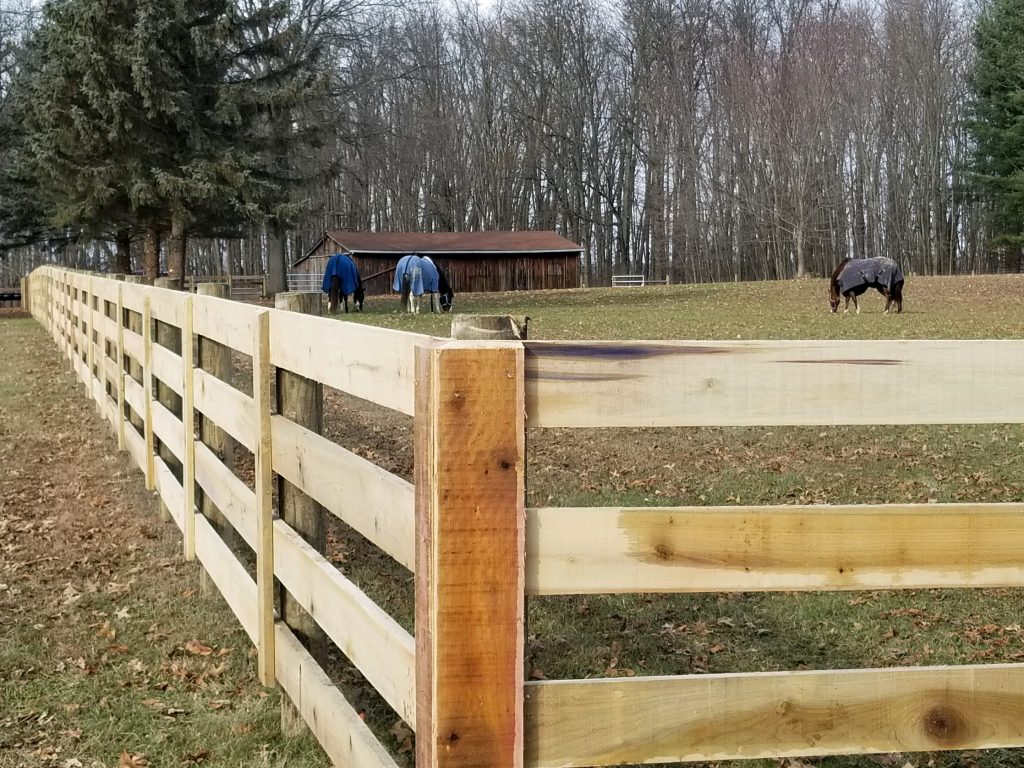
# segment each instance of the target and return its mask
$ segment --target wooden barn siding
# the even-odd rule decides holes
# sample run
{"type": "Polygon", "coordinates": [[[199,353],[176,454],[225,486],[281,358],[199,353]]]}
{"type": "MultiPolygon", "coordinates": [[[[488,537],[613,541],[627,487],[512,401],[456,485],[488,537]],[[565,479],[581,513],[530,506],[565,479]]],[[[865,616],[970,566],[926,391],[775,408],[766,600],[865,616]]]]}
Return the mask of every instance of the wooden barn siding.
{"type": "MultiPolygon", "coordinates": [[[[486,292],[574,288],[579,287],[579,262],[577,254],[543,254],[473,257],[432,257],[447,274],[455,292],[486,292]]],[[[365,278],[395,267],[399,256],[364,255],[356,253],[355,259],[361,275],[365,278]]],[[[327,257],[339,250],[336,243],[327,239],[313,256],[295,267],[294,271],[322,273],[327,257]]],[[[392,273],[386,273],[364,283],[367,295],[391,294],[392,273]]]]}

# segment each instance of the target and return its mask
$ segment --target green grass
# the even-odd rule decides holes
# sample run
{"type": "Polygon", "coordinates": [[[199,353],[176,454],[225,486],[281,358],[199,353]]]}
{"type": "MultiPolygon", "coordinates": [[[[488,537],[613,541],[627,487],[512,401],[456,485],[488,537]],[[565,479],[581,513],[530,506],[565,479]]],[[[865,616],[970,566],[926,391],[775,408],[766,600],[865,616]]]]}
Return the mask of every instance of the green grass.
{"type": "MultiPolygon", "coordinates": [[[[472,294],[456,296],[455,310],[460,313],[528,315],[531,319],[529,334],[532,339],[765,339],[1024,338],[1024,275],[908,278],[904,313],[883,317],[884,299],[874,291],[861,297],[861,315],[830,315],[827,303],[827,282],[823,279],[792,281],[684,285],[664,287],[472,294]]],[[[426,313],[413,316],[399,312],[397,297],[368,297],[365,312],[340,316],[346,319],[444,336],[449,332],[450,317],[426,313]]]]}
{"type": "Polygon", "coordinates": [[[30,320],[0,317],[0,515],[0,767],[97,768],[120,766],[282,766],[312,768],[328,764],[312,736],[281,737],[278,693],[259,686],[251,644],[220,597],[200,594],[198,565],[182,560],[180,534],[172,524],[158,522],[155,497],[146,491],[141,476],[117,450],[114,440],[43,330],[30,320]]]}
{"type": "MultiPolygon", "coordinates": [[[[612,676],[881,667],[1020,661],[1024,656],[1024,591],[1004,589],[682,595],[605,595],[529,599],[527,647],[529,674],[537,680],[612,676]]],[[[530,430],[526,500],[529,506],[598,506],[1009,501],[1024,499],[1024,429],[1017,425],[907,427],[530,430]]],[[[1024,338],[1024,279],[1018,276],[982,277],[909,279],[903,315],[882,315],[883,299],[876,294],[862,296],[860,315],[828,314],[824,280],[459,296],[458,312],[529,315],[531,339],[829,339],[1024,338]]],[[[1024,765],[1024,750],[993,750],[984,752],[821,758],[801,762],[823,768],[864,768],[881,765],[1001,767],[1024,765]]],[[[402,573],[378,559],[364,561],[365,545],[355,535],[346,539],[346,571],[408,623],[412,594],[378,586],[397,583],[402,573]]],[[[397,298],[370,298],[366,313],[348,319],[445,336],[451,318],[438,315],[411,316],[397,312],[397,298]]],[[[373,451],[401,467],[408,425],[392,422],[396,443],[390,451],[374,439],[373,451]]],[[[735,768],[779,766],[779,760],[736,761],[735,768]]],[[[360,444],[349,425],[338,425],[336,438],[360,444]]]]}
{"type": "MultiPolygon", "coordinates": [[[[276,733],[275,693],[262,697],[246,641],[219,600],[180,596],[193,588],[194,568],[178,562],[173,529],[165,558],[173,562],[133,595],[130,622],[115,618],[124,601],[84,592],[80,621],[63,626],[73,611],[0,595],[0,613],[14,605],[12,641],[0,647],[0,723],[14,701],[12,731],[22,742],[43,731],[48,740],[0,752],[24,760],[11,765],[42,765],[31,753],[44,743],[62,748],[59,757],[115,766],[121,750],[144,752],[153,765],[178,765],[207,747],[209,765],[319,765],[315,746],[283,740],[276,733]],[[201,690],[171,671],[174,661],[189,663],[198,675],[221,657],[197,657],[182,650],[191,638],[229,652],[229,678],[205,679],[201,690]],[[99,701],[106,695],[107,706],[87,715],[62,712],[65,703],[99,701]],[[213,697],[236,701],[228,712],[202,707],[213,697]],[[241,722],[252,725],[253,740],[238,739],[231,729],[241,722]],[[113,641],[95,635],[109,619],[119,634],[113,641]],[[75,648],[53,651],[56,628],[75,648]],[[109,650],[122,641],[132,649],[128,660],[109,650]],[[154,622],[167,637],[155,642],[146,634],[154,622]],[[150,699],[188,714],[161,714],[150,699]],[[66,666],[85,658],[90,674],[66,666]],[[138,657],[146,671],[138,674],[128,663],[138,657]],[[80,728],[83,737],[61,736],[80,728]]],[[[529,674],[536,679],[897,666],[1018,661],[1024,657],[1023,596],[1019,590],[919,590],[791,594],[619,595],[530,598],[527,647],[529,674]]],[[[813,428],[530,430],[527,504],[551,506],[1019,501],[1024,493],[1024,429],[1016,425],[829,429],[813,428]]],[[[458,296],[458,312],[529,315],[531,339],[715,339],[1024,338],[1024,279],[1007,277],[909,278],[905,313],[883,317],[878,294],[862,297],[862,315],[828,315],[824,280],[458,296]]],[[[327,414],[330,437],[408,479],[411,473],[410,420],[345,398],[327,414]]],[[[335,522],[330,558],[409,629],[413,622],[412,584],[408,573],[335,522]]],[[[1024,751],[995,750],[986,752],[814,759],[801,762],[823,768],[867,768],[874,765],[998,768],[1024,765],[1024,751]]],[[[339,661],[331,672],[402,766],[411,760],[395,715],[356,673],[339,661]]],[[[370,297],[366,312],[341,318],[447,336],[449,316],[399,314],[397,298],[370,297]]],[[[69,426],[58,406],[81,394],[64,374],[41,414],[55,441],[69,426]]],[[[778,768],[779,760],[736,762],[734,768],[778,768]]],[[[150,521],[147,548],[165,540],[161,527],[150,521]]],[[[10,326],[32,335],[26,320],[0,325],[0,342],[10,326]]],[[[23,386],[0,374],[0,393],[23,386]]],[[[77,455],[63,452],[63,465],[78,467],[77,455]]],[[[40,378],[28,388],[47,398],[40,378]]],[[[41,367],[46,379],[59,366],[41,367]]],[[[66,578],[49,585],[60,593],[66,578]]],[[[81,505],[72,493],[63,504],[81,505]]],[[[10,740],[0,727],[0,745],[10,740]]]]}

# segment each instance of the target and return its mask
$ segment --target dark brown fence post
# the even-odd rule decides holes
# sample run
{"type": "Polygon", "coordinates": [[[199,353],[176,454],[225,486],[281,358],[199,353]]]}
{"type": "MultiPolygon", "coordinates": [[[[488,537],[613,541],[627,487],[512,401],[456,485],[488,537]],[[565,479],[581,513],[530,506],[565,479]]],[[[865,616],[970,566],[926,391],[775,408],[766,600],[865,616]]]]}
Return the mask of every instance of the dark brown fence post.
{"type": "MultiPolygon", "coordinates": [[[[286,370],[278,369],[276,374],[278,414],[318,434],[322,433],[323,411],[322,384],[286,370]]],[[[323,509],[320,504],[284,479],[278,477],[279,513],[282,519],[302,536],[317,552],[326,553],[326,528],[323,509]]],[[[282,619],[308,648],[318,662],[324,662],[327,645],[326,636],[313,619],[282,587],[280,601],[282,619]]],[[[322,315],[320,293],[277,293],[275,303],[276,309],[315,315],[322,315]]],[[[283,731],[290,734],[301,732],[306,726],[299,713],[287,697],[282,697],[281,717],[283,731]]]]}

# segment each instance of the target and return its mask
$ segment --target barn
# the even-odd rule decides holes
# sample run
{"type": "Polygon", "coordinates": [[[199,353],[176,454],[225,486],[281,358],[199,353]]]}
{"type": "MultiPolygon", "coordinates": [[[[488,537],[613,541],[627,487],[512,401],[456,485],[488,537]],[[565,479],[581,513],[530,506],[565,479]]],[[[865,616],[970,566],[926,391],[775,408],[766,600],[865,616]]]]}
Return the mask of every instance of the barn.
{"type": "Polygon", "coordinates": [[[328,256],[338,252],[346,252],[352,255],[362,275],[367,294],[385,294],[390,292],[395,265],[402,256],[412,253],[428,256],[446,272],[455,293],[572,288],[579,287],[581,247],[554,232],[542,231],[411,233],[344,231],[332,231],[326,233],[292,268],[293,274],[322,275],[328,256]]]}

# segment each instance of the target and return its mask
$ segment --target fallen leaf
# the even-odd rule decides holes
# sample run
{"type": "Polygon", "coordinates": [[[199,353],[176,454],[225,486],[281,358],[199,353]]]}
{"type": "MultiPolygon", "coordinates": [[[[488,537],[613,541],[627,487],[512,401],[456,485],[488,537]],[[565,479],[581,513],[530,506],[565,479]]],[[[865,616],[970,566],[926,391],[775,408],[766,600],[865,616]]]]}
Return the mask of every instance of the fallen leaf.
{"type": "Polygon", "coordinates": [[[181,762],[186,765],[195,765],[204,762],[209,758],[210,754],[209,750],[204,749],[200,749],[194,752],[187,753],[182,757],[181,762]]]}
{"type": "Polygon", "coordinates": [[[118,768],[148,768],[149,762],[143,753],[129,752],[122,752],[119,759],[118,768]]]}
{"type": "Polygon", "coordinates": [[[195,655],[208,656],[213,653],[213,648],[205,645],[194,639],[187,642],[184,647],[186,651],[195,655]]]}

